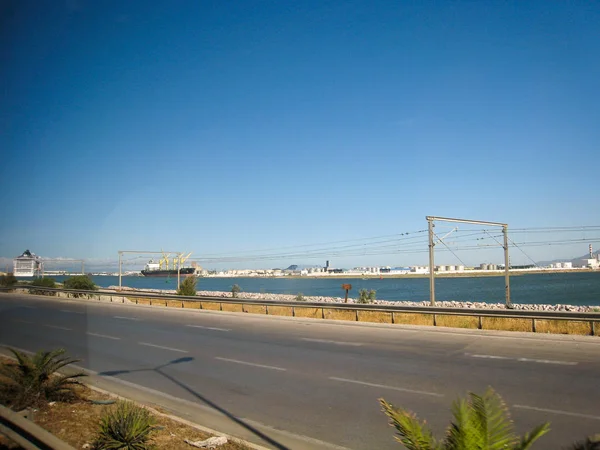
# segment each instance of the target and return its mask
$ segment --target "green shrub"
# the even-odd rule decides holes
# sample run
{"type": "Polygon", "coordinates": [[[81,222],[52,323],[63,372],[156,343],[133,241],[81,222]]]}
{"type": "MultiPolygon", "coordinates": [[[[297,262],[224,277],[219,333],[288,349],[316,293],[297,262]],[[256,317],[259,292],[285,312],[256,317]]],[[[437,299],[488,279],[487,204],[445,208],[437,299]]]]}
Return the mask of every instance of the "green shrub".
{"type": "Polygon", "coordinates": [[[305,299],[303,293],[298,293],[295,298],[295,301],[301,302],[305,301],[305,299]]]}
{"type": "Polygon", "coordinates": [[[68,278],[64,280],[63,285],[64,289],[83,290],[97,290],[98,288],[89,276],[85,275],[79,275],[73,276],[68,278]]]}
{"type": "Polygon", "coordinates": [[[12,287],[16,285],[18,281],[14,274],[10,273],[9,274],[0,276],[0,286],[3,287],[8,287],[8,288],[12,287]]]}
{"type": "Polygon", "coordinates": [[[111,450],[115,449],[138,450],[143,450],[151,448],[151,433],[155,430],[154,419],[146,409],[136,406],[134,403],[126,401],[119,401],[116,405],[103,415],[100,422],[98,434],[93,444],[93,448],[97,450],[111,450]]]}
{"type": "MultiPolygon", "coordinates": [[[[31,282],[31,286],[36,286],[42,288],[56,288],[56,283],[54,278],[48,277],[38,277],[31,282]]],[[[47,291],[42,289],[30,289],[30,293],[40,295],[47,295],[54,296],[55,292],[51,291],[47,291]]]]}
{"type": "Polygon", "coordinates": [[[189,276],[184,279],[181,283],[177,291],[177,295],[186,296],[196,296],[196,288],[197,278],[194,276],[189,276]]]}
{"type": "Polygon", "coordinates": [[[48,277],[38,277],[33,280],[31,284],[32,286],[47,287],[53,288],[56,287],[56,283],[54,278],[48,277]]]}
{"type": "Polygon", "coordinates": [[[490,387],[482,397],[470,392],[468,399],[460,399],[454,402],[452,409],[454,420],[447,429],[446,436],[442,442],[437,440],[424,422],[420,422],[414,414],[400,408],[396,408],[383,399],[379,400],[384,412],[390,418],[390,425],[396,428],[397,433],[396,440],[403,444],[408,450],[460,450],[483,449],[501,449],[524,450],[530,448],[533,443],[550,430],[548,423],[543,423],[521,438],[513,432],[513,425],[509,417],[507,408],[501,398],[490,387]]]}
{"type": "Polygon", "coordinates": [[[25,353],[9,348],[17,360],[17,362],[0,365],[0,395],[3,404],[17,411],[33,406],[38,406],[48,401],[61,401],[75,398],[73,387],[78,384],[78,378],[85,376],[84,372],[78,372],[68,375],[56,374],[57,371],[79,360],[65,356],[65,349],[60,349],[49,351],[40,351],[31,357],[25,353]]]}
{"type": "Polygon", "coordinates": [[[231,289],[232,295],[233,298],[237,298],[239,293],[241,292],[241,288],[236,284],[234,284],[231,289]]]}
{"type": "Polygon", "coordinates": [[[360,289],[359,292],[359,296],[357,300],[357,303],[365,304],[372,303],[376,298],[376,291],[374,290],[360,289]]]}

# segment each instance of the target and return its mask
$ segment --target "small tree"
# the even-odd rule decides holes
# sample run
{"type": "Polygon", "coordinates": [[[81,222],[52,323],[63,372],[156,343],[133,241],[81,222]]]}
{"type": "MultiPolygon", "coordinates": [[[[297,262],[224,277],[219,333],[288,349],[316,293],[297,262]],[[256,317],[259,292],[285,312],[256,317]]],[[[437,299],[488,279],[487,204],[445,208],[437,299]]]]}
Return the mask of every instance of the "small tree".
{"type": "Polygon", "coordinates": [[[403,444],[408,450],[459,450],[482,449],[500,449],[523,450],[529,449],[534,442],[550,430],[548,423],[544,423],[536,427],[529,433],[522,437],[517,436],[513,430],[513,425],[509,417],[507,407],[497,393],[489,388],[482,397],[470,392],[468,399],[460,399],[454,402],[452,408],[454,420],[447,429],[446,436],[443,441],[438,441],[424,422],[420,422],[413,413],[393,406],[383,399],[379,400],[384,412],[390,419],[390,425],[396,428],[397,432],[396,440],[403,444]]]}
{"type": "Polygon", "coordinates": [[[231,289],[232,295],[233,298],[237,298],[239,293],[241,292],[241,288],[236,284],[234,284],[231,289]]]}
{"type": "Polygon", "coordinates": [[[184,279],[181,283],[177,291],[177,295],[186,296],[196,296],[196,288],[197,280],[195,276],[189,276],[184,279]]]}
{"type": "Polygon", "coordinates": [[[126,401],[119,401],[116,406],[110,409],[101,419],[98,434],[93,444],[93,448],[97,450],[111,450],[116,449],[139,450],[151,449],[151,434],[156,428],[154,418],[150,415],[149,411],[130,402],[126,401]]]}
{"type": "Polygon", "coordinates": [[[376,291],[374,290],[360,289],[359,294],[359,296],[357,300],[357,303],[365,304],[372,303],[376,298],[376,291]]]}
{"type": "Polygon", "coordinates": [[[3,275],[0,278],[0,286],[10,288],[16,285],[18,281],[14,274],[10,273],[9,274],[3,275]]]}
{"type": "Polygon", "coordinates": [[[295,301],[301,302],[305,301],[305,299],[303,293],[298,293],[295,298],[295,301]]]}

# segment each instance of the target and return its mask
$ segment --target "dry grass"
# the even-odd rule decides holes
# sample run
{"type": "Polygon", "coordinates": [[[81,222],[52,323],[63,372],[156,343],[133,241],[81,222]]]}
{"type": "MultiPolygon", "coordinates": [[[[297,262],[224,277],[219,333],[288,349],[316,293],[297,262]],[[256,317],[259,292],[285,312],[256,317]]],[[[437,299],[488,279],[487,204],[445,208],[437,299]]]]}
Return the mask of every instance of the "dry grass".
{"type": "Polygon", "coordinates": [[[393,313],[394,321],[395,324],[421,325],[433,326],[433,314],[415,313],[393,313]]]}
{"type": "MultiPolygon", "coordinates": [[[[296,307],[268,305],[268,315],[291,316],[306,318],[322,318],[335,320],[356,321],[356,311],[325,308],[323,313],[321,308],[303,306],[300,302],[296,307]]],[[[358,320],[363,322],[384,323],[392,323],[392,316],[394,324],[433,326],[433,313],[396,313],[358,310],[358,320]]],[[[536,320],[536,332],[543,333],[584,335],[591,335],[591,328],[589,322],[583,321],[566,321],[547,319],[549,320],[536,320]]],[[[532,320],[527,318],[482,317],[482,329],[487,330],[511,331],[532,332],[532,320]]],[[[197,302],[173,300],[163,300],[144,298],[130,298],[129,300],[146,305],[152,304],[162,306],[181,307],[193,309],[222,310],[218,302],[197,302]]],[[[450,315],[436,314],[436,325],[443,327],[478,329],[479,319],[473,316],[450,315]]],[[[253,305],[241,303],[223,303],[222,311],[245,312],[253,314],[267,314],[266,307],[262,305],[253,305]]],[[[600,324],[596,324],[596,333],[600,332],[600,324]]]]}
{"type": "Polygon", "coordinates": [[[360,310],[358,316],[360,321],[364,322],[385,323],[392,323],[392,319],[391,317],[392,313],[388,312],[364,311],[360,310]]]}
{"type": "Polygon", "coordinates": [[[356,311],[352,310],[332,309],[324,309],[324,318],[327,319],[339,320],[352,321],[356,321],[356,311]]]}
{"type": "Polygon", "coordinates": [[[211,310],[220,310],[220,304],[216,302],[200,302],[201,306],[202,304],[202,309],[211,310]]]}
{"type": "Polygon", "coordinates": [[[297,317],[312,318],[322,318],[322,310],[321,308],[309,307],[295,307],[295,316],[297,317]]]}
{"type": "Polygon", "coordinates": [[[182,302],[183,301],[177,300],[168,300],[165,302],[165,306],[172,307],[181,308],[183,307],[182,302]]]}
{"type": "MultiPolygon", "coordinates": [[[[591,334],[591,327],[589,322],[583,321],[573,321],[569,322],[558,320],[536,320],[536,332],[543,333],[565,334],[586,335],[591,334]]],[[[596,328],[600,328],[597,324],[596,328]]]]}
{"type": "Polygon", "coordinates": [[[241,304],[227,303],[223,303],[222,306],[222,311],[235,312],[243,312],[243,305],[241,304]]]}
{"type": "Polygon", "coordinates": [[[487,330],[517,331],[528,332],[532,332],[532,320],[527,318],[511,318],[489,317],[482,317],[482,329],[487,330]]]}
{"type": "Polygon", "coordinates": [[[436,315],[436,325],[444,327],[467,328],[473,328],[477,329],[479,322],[478,317],[469,316],[441,315],[436,315]]]}
{"type": "Polygon", "coordinates": [[[266,314],[266,307],[263,305],[258,305],[247,304],[243,305],[244,312],[255,314],[266,314]]]}
{"type": "Polygon", "coordinates": [[[201,304],[200,302],[190,301],[183,301],[183,307],[189,309],[199,309],[201,304]]]}
{"type": "Polygon", "coordinates": [[[268,310],[268,314],[271,315],[286,316],[290,316],[290,317],[294,315],[293,312],[292,307],[282,306],[269,306],[268,310]]]}

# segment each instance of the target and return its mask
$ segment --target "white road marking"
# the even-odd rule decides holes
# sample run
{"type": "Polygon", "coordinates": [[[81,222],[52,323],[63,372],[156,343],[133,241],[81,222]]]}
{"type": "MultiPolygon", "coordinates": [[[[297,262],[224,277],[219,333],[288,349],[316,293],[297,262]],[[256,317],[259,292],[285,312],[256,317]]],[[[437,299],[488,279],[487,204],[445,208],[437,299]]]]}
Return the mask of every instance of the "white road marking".
{"type": "Polygon", "coordinates": [[[559,410],[555,410],[535,407],[523,405],[519,405],[516,404],[512,407],[519,409],[523,409],[549,413],[569,416],[589,419],[596,420],[600,420],[600,416],[597,416],[572,412],[559,410]]]}
{"type": "Polygon", "coordinates": [[[17,323],[32,324],[33,324],[33,322],[24,320],[17,319],[13,319],[12,321],[17,323]]]}
{"type": "Polygon", "coordinates": [[[286,371],[287,369],[274,366],[258,364],[250,362],[243,361],[232,359],[220,357],[216,357],[214,358],[223,361],[229,362],[246,365],[262,368],[280,371],[286,371]]]}
{"type": "Polygon", "coordinates": [[[335,377],[329,377],[330,380],[338,381],[342,382],[358,384],[367,386],[380,388],[394,390],[404,392],[433,396],[438,397],[444,397],[444,394],[440,394],[426,391],[415,390],[411,389],[372,383],[355,380],[343,378],[335,377]]]}
{"type": "Polygon", "coordinates": [[[139,321],[143,319],[141,319],[133,317],[118,316],[114,316],[114,318],[126,320],[127,320],[139,321]]]}
{"type": "Polygon", "coordinates": [[[330,340],[325,339],[307,338],[300,338],[305,341],[312,342],[326,343],[338,345],[353,346],[362,346],[363,344],[364,343],[353,342],[349,342],[330,340]]]}
{"type": "Polygon", "coordinates": [[[495,359],[503,359],[505,360],[510,359],[512,358],[502,356],[490,355],[481,355],[475,354],[469,355],[471,354],[467,354],[465,355],[470,356],[476,358],[495,359]]]}
{"type": "Polygon", "coordinates": [[[548,360],[535,359],[523,358],[518,358],[517,360],[521,362],[532,362],[546,364],[568,365],[576,365],[579,363],[575,362],[568,361],[548,360]]]}
{"type": "Polygon", "coordinates": [[[96,333],[88,332],[85,334],[92,336],[104,338],[116,340],[120,340],[122,338],[107,335],[96,333]]]}
{"type": "Polygon", "coordinates": [[[511,360],[521,362],[527,362],[545,364],[566,365],[570,366],[577,365],[577,362],[569,361],[549,360],[518,357],[510,357],[493,355],[489,355],[475,354],[465,353],[465,356],[476,358],[492,359],[503,360],[511,360]]]}
{"type": "Polygon", "coordinates": [[[192,325],[190,324],[185,326],[190,327],[204,329],[216,331],[228,332],[232,330],[228,329],[215,327],[211,327],[198,325],[192,325]]]}
{"type": "Polygon", "coordinates": [[[65,330],[70,331],[72,331],[72,329],[70,328],[60,326],[45,324],[43,325],[50,328],[65,330]]]}
{"type": "Polygon", "coordinates": [[[61,312],[68,313],[80,314],[84,314],[85,313],[77,311],[69,310],[60,310],[61,312]]]}
{"type": "Polygon", "coordinates": [[[138,342],[139,345],[141,345],[153,347],[161,349],[173,351],[183,353],[188,353],[188,351],[186,350],[177,349],[175,348],[158,345],[144,342],[138,342]]]}

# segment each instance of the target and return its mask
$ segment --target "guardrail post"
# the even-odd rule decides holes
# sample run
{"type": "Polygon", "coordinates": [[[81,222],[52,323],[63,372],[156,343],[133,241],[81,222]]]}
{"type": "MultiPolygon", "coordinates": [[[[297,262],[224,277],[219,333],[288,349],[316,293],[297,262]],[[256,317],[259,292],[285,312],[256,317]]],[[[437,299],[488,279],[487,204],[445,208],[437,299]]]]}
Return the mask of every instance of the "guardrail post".
{"type": "Polygon", "coordinates": [[[269,313],[268,309],[268,305],[265,305],[265,314],[268,315],[269,313]]]}
{"type": "Polygon", "coordinates": [[[434,312],[433,317],[433,326],[437,326],[436,315],[434,312]]]}
{"type": "Polygon", "coordinates": [[[220,307],[220,311],[223,311],[223,306],[222,302],[219,302],[220,307]]]}
{"type": "Polygon", "coordinates": [[[295,306],[290,307],[292,308],[292,317],[295,317],[295,306]]]}
{"type": "Polygon", "coordinates": [[[359,311],[357,308],[355,311],[355,315],[356,321],[359,321],[359,311]]]}
{"type": "Polygon", "coordinates": [[[483,329],[482,318],[482,316],[478,316],[478,329],[483,329]]]}
{"type": "Polygon", "coordinates": [[[323,306],[322,309],[322,319],[325,319],[325,315],[324,312],[325,308],[323,306]]]}
{"type": "Polygon", "coordinates": [[[532,318],[532,332],[536,333],[536,319],[534,318],[532,318]]]}
{"type": "Polygon", "coordinates": [[[591,320],[593,321],[590,321],[591,335],[594,336],[596,335],[595,330],[595,321],[591,320]]]}
{"type": "Polygon", "coordinates": [[[395,314],[392,310],[391,315],[391,323],[394,324],[395,324],[395,314]]]}

